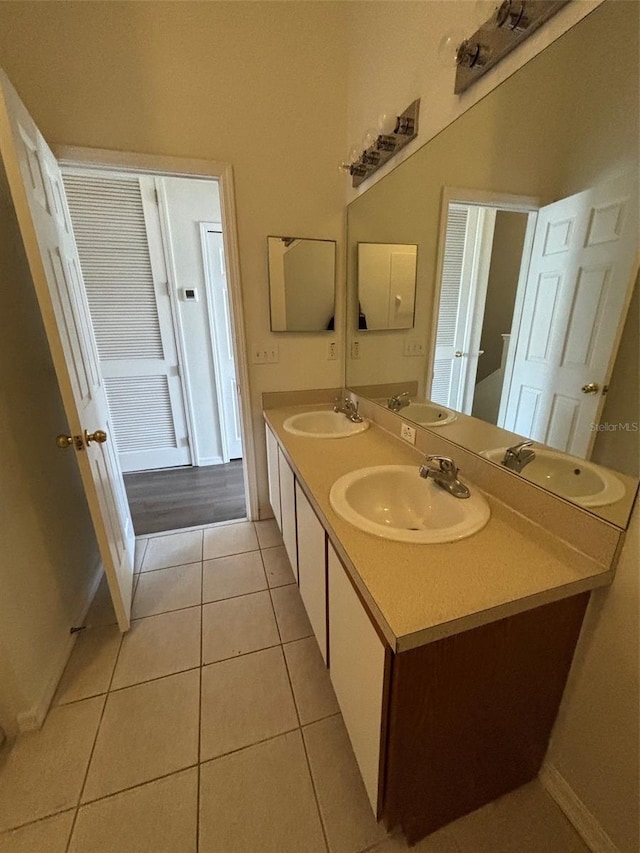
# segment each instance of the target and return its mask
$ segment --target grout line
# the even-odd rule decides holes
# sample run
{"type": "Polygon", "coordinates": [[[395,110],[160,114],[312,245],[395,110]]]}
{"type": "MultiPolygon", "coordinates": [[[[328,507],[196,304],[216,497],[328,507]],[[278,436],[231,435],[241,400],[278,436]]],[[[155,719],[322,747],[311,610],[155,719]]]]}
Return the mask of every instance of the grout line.
{"type": "Polygon", "coordinates": [[[26,827],[29,827],[60,815],[76,810],[77,806],[70,806],[38,817],[0,831],[0,841],[13,833],[26,827]]]}
{"type": "Polygon", "coordinates": [[[294,727],[296,728],[287,729],[278,733],[259,740],[228,751],[210,758],[208,758],[201,762],[201,765],[211,763],[223,758],[233,755],[274,740],[289,734],[300,732],[300,727],[294,727]]]}
{"type": "Polygon", "coordinates": [[[85,789],[97,742],[100,732],[107,704],[109,698],[109,694],[122,647],[124,639],[124,634],[121,634],[120,642],[113,666],[102,708],[98,724],[81,786],[79,791],[78,798],[70,832],[65,851],[68,853],[75,828],[84,790],[85,789]]]}
{"type": "Polygon", "coordinates": [[[141,788],[149,784],[154,783],[186,771],[197,768],[197,764],[193,763],[160,775],[147,779],[142,782],[137,783],[95,798],[82,803],[81,807],[87,806],[110,799],[124,793],[141,788]]]}
{"type": "Polygon", "coordinates": [[[174,564],[168,566],[164,566],[152,569],[145,570],[141,568],[140,572],[137,573],[141,576],[148,575],[161,571],[167,571],[175,568],[179,568],[191,565],[198,563],[202,563],[202,559],[198,558],[198,559],[187,562],[182,562],[174,564]]]}
{"type": "MultiPolygon", "coordinates": [[[[203,619],[204,605],[203,601],[204,595],[204,562],[201,562],[200,628],[200,647],[199,670],[199,687],[198,720],[197,785],[196,820],[196,828],[195,847],[196,853],[199,851],[200,829],[201,793],[201,751],[202,729],[202,689],[203,667],[203,619]]],[[[202,555],[204,555],[204,531],[202,537],[202,555]]]]}
{"type": "Polygon", "coordinates": [[[318,793],[312,770],[308,751],[303,729],[301,727],[300,735],[307,764],[308,770],[320,823],[327,853],[330,853],[330,849],[325,821],[320,805],[318,793]]]}

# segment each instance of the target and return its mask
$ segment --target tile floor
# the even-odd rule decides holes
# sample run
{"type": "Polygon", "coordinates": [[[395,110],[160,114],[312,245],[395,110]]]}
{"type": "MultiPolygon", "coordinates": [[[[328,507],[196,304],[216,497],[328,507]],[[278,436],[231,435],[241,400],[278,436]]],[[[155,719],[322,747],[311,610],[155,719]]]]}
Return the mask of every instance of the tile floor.
{"type": "MultiPolygon", "coordinates": [[[[373,819],[329,680],[311,631],[275,523],[264,521],[156,536],[138,541],[132,628],[123,638],[117,630],[105,585],[100,587],[86,621],[92,627],[80,635],[42,730],[22,736],[0,762],[0,853],[324,853],[399,853],[407,849],[401,838],[387,836],[373,819]]],[[[582,841],[538,783],[533,783],[441,830],[412,849],[419,853],[589,853],[582,841]]]]}

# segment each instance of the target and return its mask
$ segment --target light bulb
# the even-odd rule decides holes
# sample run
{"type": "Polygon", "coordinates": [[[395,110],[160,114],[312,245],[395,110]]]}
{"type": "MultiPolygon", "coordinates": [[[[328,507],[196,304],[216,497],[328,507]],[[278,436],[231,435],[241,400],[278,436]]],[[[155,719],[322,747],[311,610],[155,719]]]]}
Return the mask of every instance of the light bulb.
{"type": "Polygon", "coordinates": [[[370,127],[365,134],[362,141],[362,145],[364,149],[372,147],[376,142],[378,138],[379,134],[378,129],[374,127],[370,127]]]}
{"type": "Polygon", "coordinates": [[[385,110],[378,117],[378,129],[380,134],[387,136],[393,134],[397,123],[397,117],[396,112],[385,110]]]}
{"type": "Polygon", "coordinates": [[[438,49],[438,57],[440,62],[444,67],[455,68],[457,64],[457,59],[458,47],[466,39],[465,31],[459,28],[447,32],[440,41],[438,49]]]}
{"type": "Polygon", "coordinates": [[[478,28],[480,27],[491,19],[495,13],[496,8],[496,4],[495,0],[476,0],[473,7],[472,18],[474,23],[478,28]]]}
{"type": "Polygon", "coordinates": [[[347,159],[350,164],[354,164],[359,160],[360,156],[360,151],[356,145],[352,145],[349,149],[348,157],[347,159]]]}

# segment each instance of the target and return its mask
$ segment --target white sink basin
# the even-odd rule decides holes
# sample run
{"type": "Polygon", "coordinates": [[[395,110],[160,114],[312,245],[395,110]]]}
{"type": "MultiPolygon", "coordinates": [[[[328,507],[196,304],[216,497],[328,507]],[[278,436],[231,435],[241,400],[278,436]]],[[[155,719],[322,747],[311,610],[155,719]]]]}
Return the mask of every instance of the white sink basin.
{"type": "Polygon", "coordinates": [[[365,431],[370,426],[367,420],[355,423],[342,413],[337,413],[331,410],[321,410],[301,413],[288,418],[283,425],[284,429],[291,434],[301,436],[316,438],[333,439],[351,436],[365,431]]]}
{"type": "Polygon", "coordinates": [[[359,529],[386,539],[417,544],[450,542],[470,536],[485,526],[490,516],[490,508],[482,495],[476,492],[466,499],[457,499],[428,479],[420,478],[417,466],[387,465],[358,469],[336,480],[330,491],[330,503],[338,515],[359,529]]]}
{"type": "Polygon", "coordinates": [[[448,408],[434,403],[425,402],[427,403],[411,403],[406,407],[400,410],[398,414],[422,426],[431,427],[441,426],[452,422],[456,420],[456,413],[448,408]]]}
{"type": "MultiPolygon", "coordinates": [[[[616,502],[625,496],[625,486],[618,478],[606,469],[582,459],[539,447],[532,446],[535,456],[534,460],[525,466],[519,474],[525,479],[585,507],[605,506],[616,502]]],[[[495,462],[501,463],[507,448],[497,448],[483,451],[481,455],[495,462]]]]}

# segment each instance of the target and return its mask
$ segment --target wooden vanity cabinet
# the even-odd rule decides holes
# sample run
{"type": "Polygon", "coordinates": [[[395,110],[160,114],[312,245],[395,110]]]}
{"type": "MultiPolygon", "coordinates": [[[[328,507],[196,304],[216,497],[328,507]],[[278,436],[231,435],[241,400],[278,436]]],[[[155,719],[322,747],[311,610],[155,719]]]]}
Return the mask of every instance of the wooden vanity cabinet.
{"type": "Polygon", "coordinates": [[[299,582],[301,595],[329,673],[373,811],[391,829],[400,828],[411,845],[428,834],[535,778],[541,768],[566,682],[590,593],[585,592],[398,653],[390,648],[339,557],[279,446],[278,465],[282,532],[289,557],[299,582]]]}

